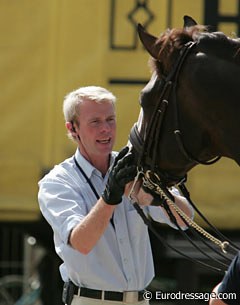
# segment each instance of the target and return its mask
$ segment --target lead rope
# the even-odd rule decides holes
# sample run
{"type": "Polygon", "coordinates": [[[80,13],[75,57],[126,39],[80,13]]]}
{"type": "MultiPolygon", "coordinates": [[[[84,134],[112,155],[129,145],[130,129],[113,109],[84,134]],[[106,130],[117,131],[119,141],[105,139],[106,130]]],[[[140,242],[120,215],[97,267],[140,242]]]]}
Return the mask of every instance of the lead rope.
{"type": "Polygon", "coordinates": [[[229,244],[234,252],[232,254],[236,255],[236,252],[240,250],[240,247],[233,243],[229,238],[225,236],[212,224],[209,221],[201,212],[193,202],[190,197],[190,196],[189,192],[184,184],[185,183],[179,183],[178,186],[182,194],[189,202],[192,206],[193,208],[207,225],[221,238],[224,239],[229,242],[229,244]]]}
{"type": "Polygon", "coordinates": [[[168,205],[174,209],[187,223],[187,224],[193,228],[205,237],[211,241],[218,246],[219,246],[223,253],[227,254],[226,248],[229,246],[229,242],[225,241],[223,241],[223,242],[216,238],[201,227],[184,213],[174,202],[168,199],[168,205]]]}
{"type": "Polygon", "coordinates": [[[129,193],[128,197],[130,201],[133,205],[135,209],[142,219],[145,224],[146,225],[147,225],[150,230],[159,240],[163,245],[168,247],[168,248],[189,260],[200,265],[201,266],[216,272],[225,274],[224,273],[226,270],[213,266],[203,262],[196,259],[194,259],[182,252],[170,245],[166,240],[162,238],[153,225],[153,220],[148,218],[143,211],[139,204],[133,199],[132,195],[134,191],[135,186],[139,180],[139,178],[145,175],[143,171],[138,168],[136,177],[135,178],[129,193]]]}
{"type": "Polygon", "coordinates": [[[143,185],[151,190],[154,190],[154,192],[161,196],[165,199],[168,200],[168,205],[174,209],[181,218],[185,220],[187,224],[193,228],[206,238],[212,242],[219,247],[224,254],[228,254],[226,249],[229,245],[229,241],[222,241],[218,239],[205,230],[194,221],[181,210],[176,204],[173,200],[173,196],[167,191],[167,192],[162,189],[159,184],[160,184],[160,180],[159,176],[155,173],[153,173],[154,177],[159,183],[154,182],[151,178],[151,174],[152,172],[148,170],[144,175],[143,178],[143,185]]]}

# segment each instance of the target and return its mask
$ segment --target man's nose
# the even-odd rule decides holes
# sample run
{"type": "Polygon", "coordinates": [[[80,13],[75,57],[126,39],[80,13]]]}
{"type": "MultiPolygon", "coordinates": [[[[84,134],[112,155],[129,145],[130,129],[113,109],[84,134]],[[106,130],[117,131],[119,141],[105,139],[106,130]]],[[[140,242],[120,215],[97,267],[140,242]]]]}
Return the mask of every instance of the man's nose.
{"type": "Polygon", "coordinates": [[[106,121],[104,121],[103,123],[102,121],[101,127],[101,131],[109,131],[111,128],[110,123],[106,121]]]}

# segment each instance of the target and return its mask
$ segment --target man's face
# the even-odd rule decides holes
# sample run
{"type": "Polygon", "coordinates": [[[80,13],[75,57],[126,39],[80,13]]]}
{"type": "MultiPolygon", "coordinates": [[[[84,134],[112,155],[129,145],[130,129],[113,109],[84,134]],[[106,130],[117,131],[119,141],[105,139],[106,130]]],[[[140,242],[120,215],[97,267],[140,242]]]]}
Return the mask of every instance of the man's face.
{"type": "Polygon", "coordinates": [[[85,100],[80,104],[79,119],[78,117],[79,127],[77,128],[77,132],[80,138],[80,149],[81,153],[87,157],[91,158],[98,155],[102,157],[108,155],[112,150],[114,144],[116,132],[116,118],[114,106],[111,102],[97,103],[93,101],[89,100],[85,100]]]}

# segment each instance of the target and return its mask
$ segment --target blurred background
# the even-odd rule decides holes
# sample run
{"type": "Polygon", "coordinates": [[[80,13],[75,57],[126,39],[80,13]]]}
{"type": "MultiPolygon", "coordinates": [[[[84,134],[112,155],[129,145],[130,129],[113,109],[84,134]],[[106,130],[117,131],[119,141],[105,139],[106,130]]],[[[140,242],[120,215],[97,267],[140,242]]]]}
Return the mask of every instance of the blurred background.
{"type": "MultiPolygon", "coordinates": [[[[136,31],[136,26],[139,22],[151,33],[157,36],[168,27],[183,27],[183,15],[191,15],[198,23],[211,25],[213,29],[222,31],[229,35],[239,36],[240,28],[240,0],[68,0],[0,0],[0,105],[1,109],[0,158],[0,305],[38,304],[43,305],[61,305],[62,284],[58,269],[60,261],[54,252],[51,229],[41,217],[37,203],[38,182],[52,167],[74,153],[76,146],[67,139],[62,112],[63,97],[72,90],[84,85],[99,85],[107,88],[117,96],[117,110],[118,134],[115,149],[119,149],[126,144],[131,127],[137,119],[139,111],[138,97],[140,92],[150,77],[148,62],[149,56],[140,43],[136,31]],[[18,300],[25,291],[27,296],[18,300]]],[[[209,167],[199,166],[189,173],[187,184],[194,202],[207,218],[230,238],[238,242],[240,225],[240,205],[239,170],[237,165],[226,159],[221,159],[218,163],[209,167]]],[[[162,246],[155,237],[151,236],[156,270],[156,277],[151,285],[151,289],[170,291],[210,291],[222,276],[198,266],[162,246]]],[[[194,250],[172,230],[161,225],[159,232],[171,243],[182,249],[190,255],[201,259],[201,255],[194,250]]],[[[180,300],[172,303],[180,305],[180,300]]]]}

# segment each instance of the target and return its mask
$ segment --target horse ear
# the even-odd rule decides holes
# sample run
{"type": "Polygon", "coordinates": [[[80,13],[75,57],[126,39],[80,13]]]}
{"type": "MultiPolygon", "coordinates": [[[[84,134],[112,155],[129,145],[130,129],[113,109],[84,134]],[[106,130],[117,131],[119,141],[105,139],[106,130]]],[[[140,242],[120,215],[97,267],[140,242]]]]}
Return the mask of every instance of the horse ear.
{"type": "Polygon", "coordinates": [[[137,30],[138,32],[139,37],[142,43],[148,52],[153,58],[158,59],[158,53],[159,47],[157,47],[156,42],[158,38],[152,35],[145,31],[145,30],[141,24],[138,24],[137,30]]]}
{"type": "Polygon", "coordinates": [[[187,27],[191,27],[197,25],[197,22],[191,17],[186,15],[183,17],[184,21],[184,29],[189,28],[187,27]]]}

